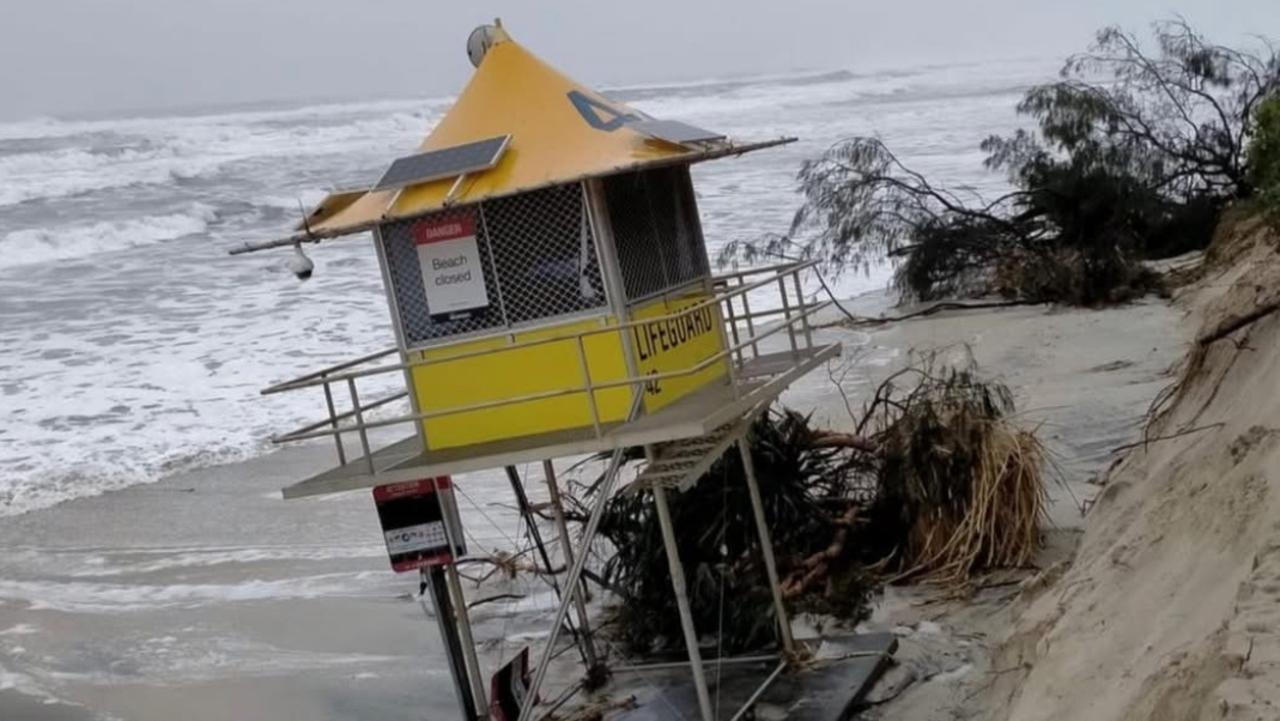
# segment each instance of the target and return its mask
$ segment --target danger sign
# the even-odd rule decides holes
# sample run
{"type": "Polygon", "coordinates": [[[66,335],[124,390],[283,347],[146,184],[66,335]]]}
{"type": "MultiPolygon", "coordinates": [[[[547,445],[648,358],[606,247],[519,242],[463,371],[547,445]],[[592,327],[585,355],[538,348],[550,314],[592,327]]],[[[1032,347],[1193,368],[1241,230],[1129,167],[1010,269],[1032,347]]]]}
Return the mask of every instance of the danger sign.
{"type": "Polygon", "coordinates": [[[428,308],[432,316],[447,318],[489,305],[473,214],[454,214],[447,218],[424,219],[413,226],[412,233],[418,256],[428,308]]]}
{"type": "Polygon", "coordinates": [[[432,566],[448,565],[465,552],[460,539],[455,553],[448,543],[447,521],[440,494],[450,489],[452,483],[447,475],[438,478],[379,486],[373,489],[373,495],[392,567],[395,572],[404,572],[432,566]]]}

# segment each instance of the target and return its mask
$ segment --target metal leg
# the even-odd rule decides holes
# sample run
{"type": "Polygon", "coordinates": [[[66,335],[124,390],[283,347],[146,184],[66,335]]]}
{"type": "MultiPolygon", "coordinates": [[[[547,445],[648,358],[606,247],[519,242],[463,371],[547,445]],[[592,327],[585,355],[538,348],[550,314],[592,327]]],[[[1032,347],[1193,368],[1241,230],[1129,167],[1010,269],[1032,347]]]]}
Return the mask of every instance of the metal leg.
{"type": "Polygon", "coordinates": [[[775,669],[757,688],[743,704],[739,710],[731,717],[730,721],[740,721],[753,711],[756,703],[759,699],[777,679],[788,666],[788,662],[784,659],[775,669]]]}
{"type": "MultiPolygon", "coordinates": [[[[546,570],[548,580],[554,591],[558,601],[564,599],[564,593],[556,579],[556,573],[538,526],[536,517],[533,512],[524,489],[523,483],[515,466],[507,465],[506,471],[519,509],[534,544],[546,570]]],[[[569,629],[574,636],[584,664],[589,668],[594,667],[593,654],[588,653],[585,648],[585,637],[582,631],[571,624],[569,629]]]]}
{"type": "MultiPolygon", "coordinates": [[[[477,717],[481,719],[488,719],[488,702],[483,683],[465,599],[457,571],[456,559],[445,568],[446,585],[454,608],[452,619],[462,647],[462,655],[471,684],[471,691],[475,700],[477,717]]],[[[432,486],[441,501],[445,534],[452,554],[456,555],[462,544],[459,537],[461,530],[455,499],[452,488],[442,488],[436,484],[436,479],[432,479],[432,486]]]]}
{"type": "Polygon", "coordinates": [[[754,327],[754,315],[751,310],[749,300],[749,291],[741,293],[741,297],[743,305],[743,312],[747,327],[748,336],[752,341],[750,345],[752,352],[753,358],[758,358],[760,354],[758,343],[754,341],[756,334],[754,327]]]}
{"type": "MultiPolygon", "coordinates": [[[[612,455],[591,514],[584,529],[581,544],[566,581],[566,585],[572,587],[580,583],[590,545],[594,540],[605,508],[612,495],[620,470],[623,449],[615,449],[612,455]]],[[[531,699],[537,698],[554,653],[554,647],[567,614],[572,598],[563,598],[560,603],[546,643],[532,677],[526,696],[531,699]]],[[[526,703],[517,721],[530,721],[534,708],[533,703],[526,703]]],[[[643,395],[635,395],[631,416],[635,414],[643,395]]]]}
{"type": "MultiPolygon", "coordinates": [[[[727,371],[728,378],[734,399],[740,398],[740,390],[737,377],[737,367],[742,360],[741,350],[739,349],[736,360],[732,353],[727,356],[724,360],[727,371]]],[[[724,324],[722,317],[718,327],[718,337],[722,348],[730,347],[724,324]]],[[[735,341],[734,345],[736,345],[736,326],[734,329],[735,341]]],[[[729,304],[730,310],[732,307],[732,302],[730,298],[729,304]]]]}
{"type": "Polygon", "coordinates": [[[363,410],[360,404],[355,379],[348,376],[348,387],[361,445],[365,458],[369,474],[373,476],[376,472],[363,416],[363,410]]]}
{"type": "MultiPolygon", "coordinates": [[[[463,713],[463,721],[473,721],[476,717],[475,701],[470,690],[466,671],[462,664],[462,648],[457,633],[457,625],[452,623],[453,613],[443,569],[439,568],[420,569],[421,588],[419,593],[424,596],[429,591],[434,605],[436,618],[445,650],[458,701],[463,713]]],[[[425,598],[421,601],[426,612],[425,598]]]]}
{"type": "MultiPolygon", "coordinates": [[[[611,455],[609,464],[597,493],[597,498],[582,534],[581,542],[565,583],[569,587],[574,587],[581,582],[587,558],[608,502],[612,498],[621,467],[624,449],[616,448],[611,455]]],[[[567,614],[572,597],[561,599],[545,645],[526,693],[529,699],[535,699],[538,695],[555,651],[554,647],[567,614]]],[[[628,422],[638,417],[643,403],[643,393],[633,393],[632,404],[627,416],[628,422]]],[[[534,704],[526,703],[517,721],[528,721],[532,718],[534,704]]]]}
{"type": "Polygon", "coordinates": [[[794,353],[798,352],[798,347],[792,317],[792,313],[784,277],[779,275],[778,283],[783,309],[787,332],[792,352],[794,353]]]}
{"type": "MultiPolygon", "coordinates": [[[[336,416],[336,411],[330,384],[326,381],[323,386],[327,407],[329,413],[330,425],[336,432],[339,426],[336,416]]],[[[342,440],[341,433],[335,432],[334,437],[340,466],[345,465],[346,463],[345,451],[342,440]]]]}
{"type": "Polygon", "coordinates": [[[751,457],[748,437],[744,434],[737,442],[743,466],[756,525],[777,620],[784,650],[789,653],[794,652],[794,643],[789,620],[784,604],[770,535],[764,512],[764,508],[756,477],[753,461],[751,457]]]}
{"type": "Polygon", "coordinates": [[[669,566],[673,589],[675,594],[683,632],[690,661],[691,669],[703,721],[714,721],[714,717],[696,632],[693,622],[684,575],[684,570],[678,554],[670,512],[664,488],[657,484],[653,489],[654,500],[669,566]]]}
{"type": "MultiPolygon", "coordinates": [[[[566,568],[572,567],[574,560],[571,538],[564,514],[562,501],[559,491],[552,460],[548,459],[543,461],[543,466],[556,525],[560,538],[566,568]]],[[[572,594],[578,618],[578,627],[586,660],[589,668],[595,668],[600,662],[596,651],[590,628],[585,596],[585,582],[574,585],[566,590],[572,594]]]]}
{"type": "Polygon", "coordinates": [[[489,719],[488,702],[475,649],[475,643],[471,633],[469,617],[457,570],[453,563],[446,567],[446,577],[451,594],[453,598],[455,617],[463,652],[463,658],[468,668],[468,674],[471,678],[472,691],[477,703],[477,716],[481,719],[489,719]]]}
{"type": "Polygon", "coordinates": [[[798,270],[792,273],[798,303],[800,308],[801,320],[806,344],[806,348],[812,348],[813,342],[811,328],[807,311],[808,309],[805,302],[798,270]]]}

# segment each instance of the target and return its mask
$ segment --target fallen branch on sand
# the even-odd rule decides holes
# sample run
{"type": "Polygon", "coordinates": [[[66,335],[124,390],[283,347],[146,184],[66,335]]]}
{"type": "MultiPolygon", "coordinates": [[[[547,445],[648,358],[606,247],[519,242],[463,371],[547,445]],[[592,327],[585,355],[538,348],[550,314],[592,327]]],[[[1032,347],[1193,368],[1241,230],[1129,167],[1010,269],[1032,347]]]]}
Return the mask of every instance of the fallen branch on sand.
{"type": "Polygon", "coordinates": [[[918,311],[895,317],[866,317],[853,315],[846,312],[847,320],[837,321],[817,326],[819,328],[827,328],[835,326],[848,327],[875,326],[929,316],[947,310],[973,310],[1045,304],[1049,301],[1031,300],[1007,300],[969,303],[950,301],[940,302],[918,311]]]}
{"type": "Polygon", "coordinates": [[[1186,429],[1182,431],[1168,435],[1149,438],[1115,447],[1109,452],[1113,454],[1141,446],[1145,446],[1151,443],[1179,438],[1190,434],[1222,427],[1226,424],[1220,422],[1212,424],[1186,429]]]}

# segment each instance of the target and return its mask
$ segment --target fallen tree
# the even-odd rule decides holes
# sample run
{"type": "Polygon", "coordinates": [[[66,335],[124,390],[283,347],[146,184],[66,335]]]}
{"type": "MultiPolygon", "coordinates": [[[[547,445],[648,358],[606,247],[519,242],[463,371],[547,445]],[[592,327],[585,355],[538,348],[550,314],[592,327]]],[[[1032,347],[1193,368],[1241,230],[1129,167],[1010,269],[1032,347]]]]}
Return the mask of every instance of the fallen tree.
{"type": "MultiPolygon", "coordinates": [[[[980,377],[971,363],[957,367],[940,364],[933,355],[921,355],[881,384],[859,414],[851,433],[814,429],[805,415],[776,408],[756,420],[748,438],[780,569],[784,594],[793,607],[856,622],[865,616],[870,595],[881,583],[911,579],[938,582],[959,591],[985,569],[1025,565],[1039,545],[1044,502],[1041,448],[1033,433],[1017,428],[1010,420],[1014,405],[1006,387],[980,377]]],[[[727,453],[689,491],[668,493],[696,626],[716,636],[724,653],[763,647],[774,642],[776,626],[738,453],[727,453]]],[[[677,648],[681,635],[658,523],[648,491],[618,496],[609,505],[599,531],[609,542],[605,576],[622,596],[614,614],[619,637],[635,652],[677,648]]]]}

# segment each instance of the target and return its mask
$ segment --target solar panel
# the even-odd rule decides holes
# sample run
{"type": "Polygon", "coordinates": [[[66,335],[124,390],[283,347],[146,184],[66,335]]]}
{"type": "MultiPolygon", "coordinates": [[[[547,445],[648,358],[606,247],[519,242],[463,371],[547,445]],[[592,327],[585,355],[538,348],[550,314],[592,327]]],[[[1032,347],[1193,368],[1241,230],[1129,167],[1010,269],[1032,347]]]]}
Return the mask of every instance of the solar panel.
{"type": "Polygon", "coordinates": [[[725,134],[706,130],[680,121],[650,119],[633,122],[628,125],[641,133],[657,139],[676,144],[707,142],[726,139],[725,134]]]}
{"type": "Polygon", "coordinates": [[[381,190],[403,187],[490,169],[496,165],[508,146],[511,136],[505,135],[488,139],[399,158],[392,163],[374,189],[381,190]]]}

